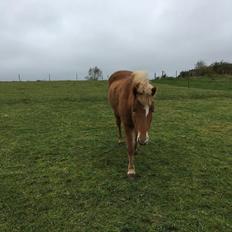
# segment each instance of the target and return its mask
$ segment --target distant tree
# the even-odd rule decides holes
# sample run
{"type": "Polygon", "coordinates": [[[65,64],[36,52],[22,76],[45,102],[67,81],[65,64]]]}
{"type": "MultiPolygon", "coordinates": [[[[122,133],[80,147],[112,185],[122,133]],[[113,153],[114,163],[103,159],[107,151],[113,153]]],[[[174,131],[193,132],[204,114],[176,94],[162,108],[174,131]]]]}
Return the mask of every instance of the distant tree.
{"type": "Polygon", "coordinates": [[[213,79],[215,75],[232,75],[232,63],[222,61],[213,63],[208,66],[206,65],[204,61],[199,61],[195,64],[195,68],[187,71],[181,71],[178,77],[182,78],[194,76],[193,77],[207,76],[213,79]]]}
{"type": "Polygon", "coordinates": [[[195,65],[195,69],[199,69],[204,68],[207,66],[205,62],[202,60],[198,61],[195,65]]]}
{"type": "Polygon", "coordinates": [[[223,76],[223,74],[232,75],[232,64],[227,62],[224,62],[223,60],[219,62],[216,62],[210,65],[214,72],[218,74],[222,74],[223,76]]]}
{"type": "Polygon", "coordinates": [[[162,70],[161,77],[162,78],[166,78],[167,76],[164,70],[162,70]]]}
{"type": "Polygon", "coordinates": [[[92,67],[89,68],[88,73],[88,74],[85,78],[85,79],[90,80],[100,80],[98,79],[102,78],[103,74],[101,70],[102,69],[100,69],[96,66],[92,68],[92,67]]]}
{"type": "Polygon", "coordinates": [[[192,69],[192,74],[194,74],[194,76],[204,76],[211,75],[211,71],[210,69],[203,60],[198,61],[195,65],[195,69],[193,71],[192,69]]]}

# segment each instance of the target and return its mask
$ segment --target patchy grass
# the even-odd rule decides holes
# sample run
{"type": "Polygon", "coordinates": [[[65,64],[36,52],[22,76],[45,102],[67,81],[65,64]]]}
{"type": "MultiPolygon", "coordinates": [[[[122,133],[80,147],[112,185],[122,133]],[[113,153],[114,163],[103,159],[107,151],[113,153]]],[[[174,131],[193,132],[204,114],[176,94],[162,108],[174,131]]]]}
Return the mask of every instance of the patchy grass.
{"type": "Polygon", "coordinates": [[[116,131],[113,115],[107,101],[107,82],[68,82],[8,83],[0,83],[0,231],[113,231],[123,232],[152,231],[232,231],[232,135],[232,94],[227,85],[219,90],[209,89],[196,88],[177,87],[173,81],[170,85],[157,83],[158,89],[156,100],[156,110],[150,135],[152,140],[149,145],[139,148],[139,153],[136,157],[136,169],[140,177],[133,181],[126,179],[127,163],[126,146],[116,144],[116,131]]]}
{"type": "Polygon", "coordinates": [[[187,77],[184,79],[172,79],[168,78],[168,79],[155,80],[154,82],[156,83],[173,85],[175,86],[188,87],[188,83],[190,88],[200,88],[204,89],[221,90],[225,90],[232,91],[232,76],[215,76],[211,77],[192,77],[188,79],[187,77]]]}

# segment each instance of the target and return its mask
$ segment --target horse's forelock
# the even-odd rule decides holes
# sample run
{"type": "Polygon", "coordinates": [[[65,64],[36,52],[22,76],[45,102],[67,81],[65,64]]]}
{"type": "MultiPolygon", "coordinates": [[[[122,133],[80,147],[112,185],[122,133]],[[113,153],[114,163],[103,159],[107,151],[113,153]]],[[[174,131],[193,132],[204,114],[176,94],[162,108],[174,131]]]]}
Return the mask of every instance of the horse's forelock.
{"type": "Polygon", "coordinates": [[[137,100],[144,106],[151,106],[153,101],[153,97],[151,95],[147,95],[143,94],[141,95],[137,95],[137,100]]]}
{"type": "Polygon", "coordinates": [[[138,101],[144,106],[151,105],[153,100],[152,91],[153,87],[149,82],[148,75],[146,72],[138,71],[133,73],[132,74],[134,86],[136,86],[138,95],[137,96],[138,101]]]}

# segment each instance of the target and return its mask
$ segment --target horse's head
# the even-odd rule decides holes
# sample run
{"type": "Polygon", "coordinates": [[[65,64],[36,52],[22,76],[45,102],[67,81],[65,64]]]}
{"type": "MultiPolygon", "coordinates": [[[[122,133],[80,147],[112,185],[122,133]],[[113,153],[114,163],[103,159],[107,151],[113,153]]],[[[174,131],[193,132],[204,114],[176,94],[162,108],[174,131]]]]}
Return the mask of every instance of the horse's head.
{"type": "Polygon", "coordinates": [[[148,131],[149,131],[152,119],[152,114],[154,111],[154,102],[153,95],[154,97],[156,91],[156,87],[152,86],[148,81],[144,82],[134,84],[133,92],[134,96],[133,109],[133,120],[137,134],[137,142],[139,142],[139,144],[144,145],[148,143],[149,139],[148,131]]]}

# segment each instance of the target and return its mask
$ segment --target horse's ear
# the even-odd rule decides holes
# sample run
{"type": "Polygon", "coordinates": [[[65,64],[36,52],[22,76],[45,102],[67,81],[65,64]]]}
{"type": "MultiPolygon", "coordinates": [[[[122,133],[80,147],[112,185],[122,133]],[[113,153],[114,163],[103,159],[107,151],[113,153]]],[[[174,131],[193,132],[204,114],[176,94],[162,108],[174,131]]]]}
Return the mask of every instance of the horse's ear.
{"type": "Polygon", "coordinates": [[[153,87],[152,90],[152,96],[156,95],[155,94],[157,89],[155,88],[157,87],[153,87]]]}
{"type": "Polygon", "coordinates": [[[133,94],[136,96],[138,92],[137,89],[138,91],[139,83],[137,83],[133,88],[133,94]]]}

